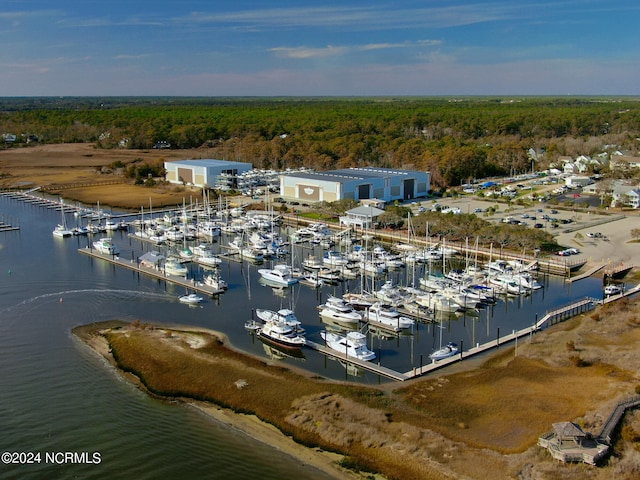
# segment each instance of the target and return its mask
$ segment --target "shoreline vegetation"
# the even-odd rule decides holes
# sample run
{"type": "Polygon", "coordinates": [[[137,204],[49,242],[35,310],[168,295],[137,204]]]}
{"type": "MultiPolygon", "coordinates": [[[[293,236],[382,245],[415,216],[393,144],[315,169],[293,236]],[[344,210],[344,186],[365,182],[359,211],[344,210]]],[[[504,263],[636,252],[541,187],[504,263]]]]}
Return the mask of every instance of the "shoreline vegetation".
{"type": "Polygon", "coordinates": [[[618,401],[640,391],[640,354],[636,347],[640,338],[640,306],[624,298],[549,328],[517,346],[504,346],[480,361],[460,362],[448,371],[407,382],[367,386],[331,381],[299,369],[260,358],[234,349],[223,333],[205,329],[113,320],[75,327],[72,332],[95,352],[108,360],[124,377],[157,398],[185,403],[336,478],[440,479],[455,478],[494,479],[498,470],[504,478],[538,479],[617,478],[637,478],[640,473],[640,413],[629,411],[615,440],[613,454],[598,468],[580,464],[559,464],[535,444],[539,436],[551,429],[552,422],[575,421],[586,431],[597,434],[618,401]]]}

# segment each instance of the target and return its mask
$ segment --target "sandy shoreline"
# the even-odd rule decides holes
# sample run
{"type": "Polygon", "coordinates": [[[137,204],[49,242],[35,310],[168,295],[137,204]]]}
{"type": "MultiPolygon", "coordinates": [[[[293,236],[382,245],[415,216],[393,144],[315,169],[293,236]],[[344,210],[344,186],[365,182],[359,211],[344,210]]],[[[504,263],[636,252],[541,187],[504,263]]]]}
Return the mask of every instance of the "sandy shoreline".
{"type": "MultiPolygon", "coordinates": [[[[157,397],[169,401],[177,400],[185,405],[198,410],[214,421],[233,429],[289,455],[298,462],[316,469],[336,479],[350,479],[357,480],[365,477],[361,474],[342,468],[337,464],[345,457],[340,454],[330,452],[319,449],[312,449],[299,444],[272,425],[262,421],[257,416],[237,413],[230,409],[226,409],[210,403],[186,399],[181,399],[157,397]]],[[[115,320],[76,327],[73,332],[91,351],[108,361],[111,366],[123,377],[148,394],[152,395],[140,381],[137,377],[120,369],[111,353],[108,342],[103,335],[94,333],[121,326],[128,325],[128,323],[115,320]]],[[[180,330],[214,334],[228,343],[224,334],[214,330],[179,326],[180,330]]],[[[377,474],[375,478],[384,478],[377,474]]],[[[371,478],[369,473],[366,478],[371,478]]]]}

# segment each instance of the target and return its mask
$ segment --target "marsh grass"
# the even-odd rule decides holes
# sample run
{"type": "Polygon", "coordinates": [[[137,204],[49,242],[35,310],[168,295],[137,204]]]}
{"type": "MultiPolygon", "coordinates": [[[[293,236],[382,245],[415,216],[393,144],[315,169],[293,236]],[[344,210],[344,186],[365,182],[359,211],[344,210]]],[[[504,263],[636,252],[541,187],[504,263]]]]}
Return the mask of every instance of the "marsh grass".
{"type": "MultiPolygon", "coordinates": [[[[509,479],[529,470],[517,461],[535,462],[532,470],[546,478],[575,478],[580,469],[562,469],[560,476],[554,476],[558,469],[549,457],[537,455],[535,445],[538,437],[558,421],[574,421],[597,433],[617,401],[632,394],[639,383],[640,359],[640,308],[632,302],[621,302],[572,319],[536,334],[531,340],[518,345],[517,357],[514,348],[504,346],[478,368],[449,375],[415,380],[405,385],[390,384],[374,388],[330,382],[315,376],[303,375],[233,350],[214,334],[164,329],[139,325],[112,330],[104,334],[121,369],[135,374],[149,391],[162,397],[205,400],[241,412],[254,414],[304,445],[343,453],[345,464],[370,473],[381,472],[391,479],[454,478],[459,475],[480,479],[492,479],[498,471],[509,479]],[[239,379],[245,386],[239,389],[239,379]]],[[[634,461],[611,460],[617,471],[636,469],[634,461]]],[[[624,443],[635,442],[640,425],[624,430],[624,443]]],[[[606,467],[596,478],[607,478],[606,467]]]]}

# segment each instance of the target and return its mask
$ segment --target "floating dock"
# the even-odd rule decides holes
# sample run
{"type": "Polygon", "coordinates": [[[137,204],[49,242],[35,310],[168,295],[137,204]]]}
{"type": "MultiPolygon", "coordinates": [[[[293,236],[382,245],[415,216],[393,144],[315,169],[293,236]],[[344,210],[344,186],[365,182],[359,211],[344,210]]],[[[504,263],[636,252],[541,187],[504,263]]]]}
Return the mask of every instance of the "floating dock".
{"type": "Polygon", "coordinates": [[[109,262],[109,263],[159,279],[164,280],[170,283],[184,287],[209,296],[214,296],[224,292],[224,290],[217,290],[194,279],[188,279],[185,277],[167,274],[164,271],[139,265],[135,260],[123,260],[118,256],[99,253],[95,250],[87,247],[77,249],[80,253],[109,262]]]}

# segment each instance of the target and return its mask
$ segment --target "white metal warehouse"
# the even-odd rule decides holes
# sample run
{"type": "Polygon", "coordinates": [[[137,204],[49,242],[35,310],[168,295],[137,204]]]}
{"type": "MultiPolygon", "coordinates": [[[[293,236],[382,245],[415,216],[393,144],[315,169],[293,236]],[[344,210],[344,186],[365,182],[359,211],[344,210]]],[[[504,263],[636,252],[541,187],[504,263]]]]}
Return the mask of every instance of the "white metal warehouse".
{"type": "Polygon", "coordinates": [[[389,169],[383,168],[350,168],[320,172],[296,172],[284,174],[280,178],[280,194],[283,199],[290,201],[295,200],[308,203],[314,203],[324,201],[331,202],[344,199],[353,199],[357,201],[368,199],[377,199],[388,203],[396,200],[403,201],[415,198],[426,197],[430,188],[430,172],[389,169]]]}
{"type": "Polygon", "coordinates": [[[237,181],[237,176],[245,172],[252,170],[252,164],[243,162],[235,162],[213,159],[196,159],[192,160],[185,160],[165,162],[164,167],[166,171],[166,180],[171,183],[191,185],[202,188],[217,188],[221,183],[222,178],[229,181],[224,184],[231,182],[230,188],[237,188],[232,182],[237,181]]]}

